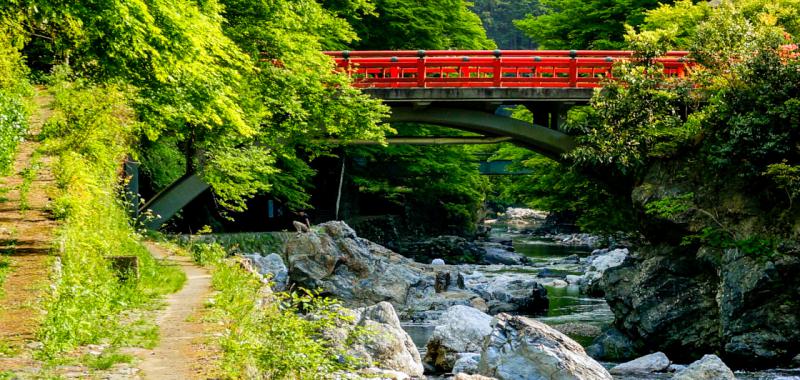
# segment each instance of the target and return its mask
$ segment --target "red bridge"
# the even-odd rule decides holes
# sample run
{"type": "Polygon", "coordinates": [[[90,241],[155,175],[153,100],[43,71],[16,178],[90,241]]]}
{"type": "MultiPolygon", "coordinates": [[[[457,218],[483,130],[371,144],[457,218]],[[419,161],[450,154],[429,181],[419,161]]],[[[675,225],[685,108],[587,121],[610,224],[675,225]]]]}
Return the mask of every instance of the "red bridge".
{"type": "MultiPolygon", "coordinates": [[[[560,161],[575,145],[573,137],[561,132],[560,127],[568,109],[574,105],[588,102],[603,78],[610,78],[613,62],[632,58],[634,53],[626,51],[382,51],[326,52],[336,60],[337,65],[354,79],[354,85],[372,96],[382,99],[393,110],[388,122],[404,122],[439,125],[476,133],[480,135],[455,138],[451,136],[388,137],[389,144],[492,143],[507,141],[525,147],[560,161]],[[504,106],[523,105],[533,113],[533,123],[510,118],[504,106]]],[[[157,228],[196,196],[207,189],[209,185],[192,173],[179,179],[144,205],[141,210],[151,210],[160,217],[148,221],[149,228],[157,228]]],[[[685,75],[690,62],[685,60],[687,52],[671,52],[658,59],[667,75],[679,77],[685,75]]]]}
{"type": "MultiPolygon", "coordinates": [[[[552,51],[534,50],[504,50],[486,51],[464,50],[419,51],[353,51],[325,52],[335,58],[338,67],[347,72],[354,78],[354,86],[362,88],[409,88],[466,87],[516,88],[523,87],[592,88],[599,87],[601,79],[612,77],[611,69],[614,62],[633,59],[633,51],[556,50],[552,51]]],[[[673,51],[656,60],[662,64],[667,75],[680,77],[684,76],[689,63],[686,59],[687,51],[673,51]]]]}

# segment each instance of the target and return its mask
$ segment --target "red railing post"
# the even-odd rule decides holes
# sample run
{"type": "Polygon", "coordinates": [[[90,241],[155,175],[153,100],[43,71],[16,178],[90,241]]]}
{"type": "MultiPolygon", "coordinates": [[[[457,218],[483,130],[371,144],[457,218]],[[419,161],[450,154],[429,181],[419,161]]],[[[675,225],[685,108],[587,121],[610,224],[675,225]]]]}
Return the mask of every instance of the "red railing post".
{"type": "Polygon", "coordinates": [[[425,58],[426,54],[425,50],[419,50],[417,53],[418,57],[416,77],[417,77],[417,86],[422,88],[426,87],[426,82],[425,84],[426,76],[426,65],[425,58]]]}
{"type": "Polygon", "coordinates": [[[494,50],[493,55],[495,56],[495,60],[493,62],[493,87],[501,87],[502,75],[502,65],[501,56],[502,54],[500,50],[494,50]]]}
{"type": "Polygon", "coordinates": [[[569,87],[576,87],[577,85],[578,74],[577,71],[577,51],[571,50],[569,53],[570,58],[569,69],[568,80],[569,78],[569,87]]]}

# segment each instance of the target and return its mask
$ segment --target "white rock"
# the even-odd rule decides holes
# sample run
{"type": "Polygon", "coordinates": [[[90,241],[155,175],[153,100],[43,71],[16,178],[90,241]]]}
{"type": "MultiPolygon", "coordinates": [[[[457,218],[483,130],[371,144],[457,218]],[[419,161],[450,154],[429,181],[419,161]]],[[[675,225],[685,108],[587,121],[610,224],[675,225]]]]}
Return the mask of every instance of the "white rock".
{"type": "Polygon", "coordinates": [[[678,372],[673,376],[672,380],[735,380],[735,377],[733,373],[717,355],[706,355],[699,360],[692,363],[686,368],[678,372]]]}
{"type": "Polygon", "coordinates": [[[571,285],[580,285],[583,280],[583,276],[579,275],[567,275],[565,279],[571,285]]]}
{"type": "Polygon", "coordinates": [[[587,355],[581,345],[554,329],[540,322],[523,317],[500,314],[493,319],[493,331],[484,341],[479,370],[481,375],[494,377],[501,380],[526,380],[530,379],[553,380],[612,380],[611,376],[605,368],[587,355]]]}
{"type": "Polygon", "coordinates": [[[269,278],[274,283],[273,288],[277,291],[281,291],[287,288],[289,278],[288,274],[288,270],[282,259],[278,254],[273,253],[266,256],[262,256],[259,254],[254,254],[242,255],[250,260],[253,266],[261,275],[269,278]]]}
{"type": "Polygon", "coordinates": [[[670,361],[664,353],[660,352],[657,352],[652,354],[646,355],[628,362],[620,364],[612,368],[609,372],[614,375],[623,375],[644,374],[664,371],[670,366],[670,361]]]}
{"type": "Polygon", "coordinates": [[[478,353],[481,349],[481,344],[485,336],[489,335],[492,331],[491,323],[492,317],[472,307],[460,305],[456,305],[447,309],[440,317],[432,335],[427,345],[427,351],[424,361],[440,371],[447,372],[452,369],[460,353],[478,353]]]}
{"type": "Polygon", "coordinates": [[[437,258],[432,260],[431,265],[438,266],[442,266],[446,264],[444,260],[440,258],[437,258]]]}
{"type": "Polygon", "coordinates": [[[599,256],[593,257],[588,268],[581,281],[581,283],[591,283],[600,279],[605,271],[613,267],[621,265],[629,253],[627,247],[622,249],[616,249],[599,256]]]}

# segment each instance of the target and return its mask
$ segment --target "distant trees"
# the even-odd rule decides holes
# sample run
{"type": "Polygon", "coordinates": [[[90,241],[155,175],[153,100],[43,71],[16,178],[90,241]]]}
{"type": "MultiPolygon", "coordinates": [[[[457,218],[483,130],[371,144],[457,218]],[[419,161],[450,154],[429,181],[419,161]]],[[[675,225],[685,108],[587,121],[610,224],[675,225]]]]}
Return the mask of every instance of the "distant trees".
{"type": "Polygon", "coordinates": [[[619,49],[625,46],[623,37],[625,33],[625,25],[637,26],[643,22],[645,11],[658,7],[660,3],[669,4],[673,1],[642,0],[541,0],[542,14],[532,14],[514,23],[543,49],[619,49]]]}
{"type": "Polygon", "coordinates": [[[514,25],[514,21],[522,19],[527,15],[536,16],[540,15],[543,11],[538,0],[474,0],[472,9],[480,18],[486,31],[488,37],[495,41],[499,49],[532,49],[538,45],[533,41],[514,25]]]}

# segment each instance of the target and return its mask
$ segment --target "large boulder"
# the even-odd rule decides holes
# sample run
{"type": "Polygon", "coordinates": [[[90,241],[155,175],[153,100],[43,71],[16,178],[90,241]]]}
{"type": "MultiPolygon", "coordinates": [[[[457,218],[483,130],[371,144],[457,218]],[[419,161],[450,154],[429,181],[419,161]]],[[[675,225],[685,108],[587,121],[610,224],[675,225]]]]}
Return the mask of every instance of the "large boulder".
{"type": "Polygon", "coordinates": [[[381,302],[373,306],[351,310],[345,309],[340,312],[347,317],[339,321],[339,325],[324,332],[324,336],[341,350],[345,350],[352,356],[366,364],[385,370],[398,371],[411,376],[423,376],[423,367],[419,352],[411,337],[402,328],[398,317],[392,305],[387,302],[381,302]]]}
{"type": "Polygon", "coordinates": [[[307,288],[321,288],[327,294],[332,295],[341,300],[346,306],[355,307],[371,305],[383,301],[389,301],[396,305],[404,305],[415,301],[409,298],[427,298],[434,293],[435,273],[428,266],[416,263],[377,244],[357,237],[354,231],[343,222],[328,222],[318,226],[310,233],[298,233],[285,244],[290,277],[293,282],[307,288]]]}
{"type": "Polygon", "coordinates": [[[639,375],[666,371],[670,365],[670,361],[664,353],[660,352],[656,352],[633,360],[628,362],[622,363],[610,369],[609,372],[613,375],[639,375]]]}
{"type": "Polygon", "coordinates": [[[543,323],[523,317],[500,314],[493,319],[493,331],[484,341],[479,368],[481,374],[503,380],[524,380],[531,379],[554,380],[612,380],[611,376],[604,367],[589,357],[578,343],[543,323]]]}
{"type": "Polygon", "coordinates": [[[485,336],[489,335],[492,331],[491,323],[492,317],[474,308],[467,306],[456,305],[449,308],[441,316],[427,345],[427,352],[423,361],[439,372],[448,372],[453,369],[460,353],[478,353],[481,349],[481,344],[485,336]]]}
{"type": "Polygon", "coordinates": [[[701,359],[694,362],[684,369],[676,373],[672,378],[672,380],[735,380],[735,377],[733,373],[717,355],[704,355],[701,359]]]}
{"type": "Polygon", "coordinates": [[[546,289],[536,280],[517,276],[508,276],[502,275],[493,278],[473,277],[467,278],[466,287],[481,296],[487,303],[490,314],[514,311],[522,312],[528,314],[540,314],[549,309],[549,300],[546,289]]]}
{"type": "Polygon", "coordinates": [[[259,254],[247,254],[242,256],[248,259],[259,274],[270,279],[273,284],[273,289],[277,291],[282,291],[286,289],[289,279],[288,270],[280,255],[273,253],[266,256],[263,256],[259,254]]]}

